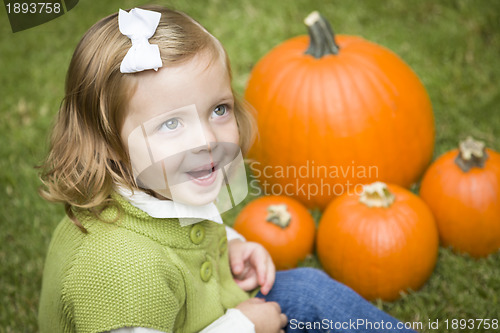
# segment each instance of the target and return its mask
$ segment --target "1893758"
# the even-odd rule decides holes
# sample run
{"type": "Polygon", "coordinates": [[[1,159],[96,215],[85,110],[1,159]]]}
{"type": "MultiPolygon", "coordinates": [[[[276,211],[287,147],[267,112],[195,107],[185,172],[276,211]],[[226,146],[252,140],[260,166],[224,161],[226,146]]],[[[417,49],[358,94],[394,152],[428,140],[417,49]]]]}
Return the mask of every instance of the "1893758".
{"type": "Polygon", "coordinates": [[[53,13],[58,14],[63,10],[60,3],[40,2],[8,2],[5,5],[8,14],[51,14],[53,13]]]}

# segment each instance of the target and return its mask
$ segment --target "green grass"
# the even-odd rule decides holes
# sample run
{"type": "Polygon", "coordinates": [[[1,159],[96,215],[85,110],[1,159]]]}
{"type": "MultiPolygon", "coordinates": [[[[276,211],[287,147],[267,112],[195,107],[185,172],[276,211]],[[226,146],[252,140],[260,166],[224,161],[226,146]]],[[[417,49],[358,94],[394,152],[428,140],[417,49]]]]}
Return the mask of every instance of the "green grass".
{"type": "MultiPolygon", "coordinates": [[[[436,156],[455,146],[458,140],[470,135],[485,141],[489,147],[500,151],[500,93],[498,87],[500,80],[500,2],[495,0],[422,0],[354,1],[296,0],[292,1],[244,0],[222,0],[200,1],[167,0],[160,3],[185,11],[198,20],[224,43],[232,61],[236,90],[242,93],[251,68],[272,47],[293,36],[306,33],[301,20],[312,10],[319,10],[329,19],[337,33],[359,35],[392,49],[414,69],[428,90],[433,104],[436,122],[436,156]]],[[[45,202],[36,194],[39,183],[34,167],[46,154],[48,133],[62,97],[65,74],[73,50],[83,33],[100,18],[118,9],[133,7],[146,1],[100,1],[82,0],[71,12],[49,23],[15,34],[11,33],[5,10],[0,8],[0,185],[1,210],[0,245],[0,332],[37,332],[36,317],[44,258],[52,231],[63,214],[62,208],[45,202]]],[[[436,270],[422,290],[406,295],[394,303],[375,302],[378,306],[402,320],[427,322],[439,319],[442,326],[436,331],[424,329],[425,332],[454,332],[444,328],[443,320],[498,318],[500,287],[500,253],[480,260],[457,255],[446,249],[441,249],[436,270]]],[[[313,258],[305,264],[317,266],[317,261],[313,258]]]]}

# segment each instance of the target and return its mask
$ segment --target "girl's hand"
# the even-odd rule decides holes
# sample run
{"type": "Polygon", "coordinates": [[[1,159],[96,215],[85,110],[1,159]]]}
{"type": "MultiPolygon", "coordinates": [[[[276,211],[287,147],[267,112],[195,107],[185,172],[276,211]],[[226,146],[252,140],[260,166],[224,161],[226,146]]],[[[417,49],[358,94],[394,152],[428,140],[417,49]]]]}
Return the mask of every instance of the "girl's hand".
{"type": "Polygon", "coordinates": [[[253,242],[246,242],[236,239],[229,242],[228,246],[230,266],[236,283],[245,291],[249,291],[261,286],[261,293],[266,296],[273,286],[275,279],[275,267],[271,257],[265,248],[260,244],[253,242]]]}
{"type": "Polygon", "coordinates": [[[288,319],[286,315],[282,313],[279,304],[275,302],[266,302],[265,300],[257,298],[252,298],[239,304],[236,308],[240,310],[255,326],[255,333],[284,333],[284,327],[286,327],[288,319]]]}

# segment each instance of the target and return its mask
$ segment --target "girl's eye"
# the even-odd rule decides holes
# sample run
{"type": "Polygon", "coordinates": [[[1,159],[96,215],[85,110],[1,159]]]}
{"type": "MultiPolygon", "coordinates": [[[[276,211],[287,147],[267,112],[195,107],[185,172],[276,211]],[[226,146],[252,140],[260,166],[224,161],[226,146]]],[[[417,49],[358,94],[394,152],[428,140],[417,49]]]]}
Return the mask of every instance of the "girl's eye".
{"type": "Polygon", "coordinates": [[[225,105],[219,105],[213,110],[213,114],[218,117],[224,116],[227,112],[227,106],[225,105]]]}
{"type": "Polygon", "coordinates": [[[162,124],[160,128],[160,130],[174,130],[180,126],[180,124],[179,119],[175,118],[171,118],[173,119],[169,119],[162,124]]]}

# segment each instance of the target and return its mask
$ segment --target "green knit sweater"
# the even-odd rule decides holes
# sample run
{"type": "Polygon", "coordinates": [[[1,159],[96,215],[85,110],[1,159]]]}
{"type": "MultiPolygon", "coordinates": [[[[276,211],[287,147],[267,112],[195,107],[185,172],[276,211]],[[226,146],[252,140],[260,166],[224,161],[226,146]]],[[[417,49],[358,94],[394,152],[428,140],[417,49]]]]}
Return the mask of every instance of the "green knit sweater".
{"type": "Polygon", "coordinates": [[[89,232],[83,234],[67,217],[58,225],[50,245],[45,265],[39,313],[40,333],[77,332],[100,332],[123,327],[147,327],[166,332],[198,332],[224,314],[226,310],[249,298],[249,294],[240,289],[233,280],[228,260],[225,226],[209,221],[204,221],[191,226],[181,227],[177,219],[160,219],[154,218],[125,201],[121,196],[113,194],[116,205],[106,208],[99,217],[106,221],[117,220],[113,223],[104,223],[88,212],[80,212],[75,215],[89,232]]]}

